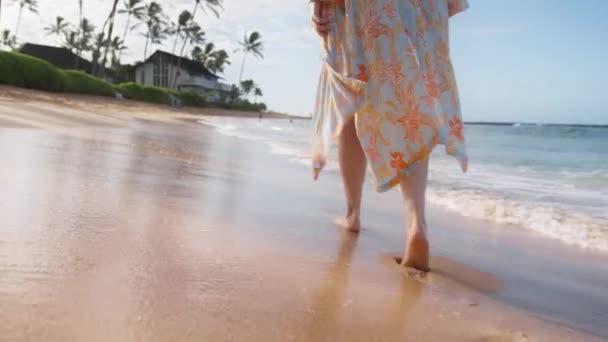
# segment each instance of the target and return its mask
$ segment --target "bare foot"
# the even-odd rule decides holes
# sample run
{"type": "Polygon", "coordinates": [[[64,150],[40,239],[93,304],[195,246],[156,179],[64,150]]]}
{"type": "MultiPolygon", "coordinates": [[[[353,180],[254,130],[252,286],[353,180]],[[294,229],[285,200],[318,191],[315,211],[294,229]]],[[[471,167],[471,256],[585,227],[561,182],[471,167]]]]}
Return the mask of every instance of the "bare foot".
{"type": "Polygon", "coordinates": [[[352,214],[344,217],[338,218],[334,220],[334,223],[343,228],[349,232],[356,233],[360,232],[360,220],[358,215],[354,215],[352,214]]]}
{"type": "Polygon", "coordinates": [[[429,264],[429,244],[425,234],[423,230],[417,230],[408,236],[407,248],[402,262],[402,266],[411,267],[421,271],[426,272],[430,271],[429,264]]]}

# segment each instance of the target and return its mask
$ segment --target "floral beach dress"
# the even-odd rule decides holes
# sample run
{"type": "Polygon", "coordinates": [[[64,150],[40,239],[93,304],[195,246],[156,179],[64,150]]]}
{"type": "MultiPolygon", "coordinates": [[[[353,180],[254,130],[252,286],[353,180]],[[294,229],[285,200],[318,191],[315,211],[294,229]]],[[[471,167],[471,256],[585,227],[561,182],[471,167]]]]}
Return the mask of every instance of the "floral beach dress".
{"type": "Polygon", "coordinates": [[[346,120],[354,119],[358,136],[373,174],[378,191],[386,191],[399,183],[399,176],[411,174],[419,162],[428,159],[433,147],[439,144],[444,145],[448,154],[457,158],[464,172],[468,168],[457,87],[449,53],[448,17],[467,9],[467,0],[344,0],[330,6],[334,13],[334,27],[323,41],[324,58],[317,93],[313,124],[313,162],[318,170],[325,162],[329,146],[346,120]]]}

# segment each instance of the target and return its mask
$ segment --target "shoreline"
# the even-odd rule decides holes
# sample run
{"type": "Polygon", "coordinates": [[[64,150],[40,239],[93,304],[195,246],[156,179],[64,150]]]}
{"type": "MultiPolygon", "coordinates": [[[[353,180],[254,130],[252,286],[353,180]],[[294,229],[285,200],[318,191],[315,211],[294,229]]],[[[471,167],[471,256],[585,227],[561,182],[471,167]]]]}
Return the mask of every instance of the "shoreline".
{"type": "MultiPolygon", "coordinates": [[[[266,146],[223,135],[202,124],[184,123],[192,114],[159,109],[141,114],[146,108],[112,108],[92,113],[45,102],[45,119],[53,127],[72,122],[72,116],[92,125],[85,130],[17,130],[3,129],[1,148],[7,167],[0,169],[0,212],[4,218],[0,226],[0,311],[0,339],[91,340],[270,340],[418,340],[551,341],[600,340],[608,335],[602,322],[608,317],[601,300],[608,268],[605,256],[549,241],[530,232],[506,229],[501,225],[465,218],[433,206],[429,208],[434,273],[421,281],[404,274],[389,261],[392,256],[399,255],[406,237],[398,193],[377,194],[366,187],[362,232],[358,237],[340,232],[330,221],[343,210],[339,177],[326,172],[316,184],[311,180],[308,169],[267,151],[266,146]],[[571,316],[545,315],[558,310],[571,316]],[[114,120],[110,126],[98,125],[104,120],[114,120]]],[[[37,107],[0,101],[16,117],[43,118],[37,107]]]]}

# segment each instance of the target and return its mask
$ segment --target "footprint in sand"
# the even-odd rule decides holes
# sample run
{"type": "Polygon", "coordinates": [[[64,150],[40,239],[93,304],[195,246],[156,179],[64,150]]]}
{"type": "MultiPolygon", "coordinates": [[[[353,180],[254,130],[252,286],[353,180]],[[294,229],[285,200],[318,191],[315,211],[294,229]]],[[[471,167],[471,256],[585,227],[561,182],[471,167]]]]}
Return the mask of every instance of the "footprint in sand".
{"type": "Polygon", "coordinates": [[[484,293],[494,293],[502,288],[502,284],[495,275],[480,270],[455,260],[440,256],[431,257],[430,263],[431,267],[431,272],[425,272],[411,268],[401,266],[402,258],[392,254],[388,254],[381,257],[383,264],[409,278],[429,284],[450,288],[454,286],[463,287],[484,293]]]}

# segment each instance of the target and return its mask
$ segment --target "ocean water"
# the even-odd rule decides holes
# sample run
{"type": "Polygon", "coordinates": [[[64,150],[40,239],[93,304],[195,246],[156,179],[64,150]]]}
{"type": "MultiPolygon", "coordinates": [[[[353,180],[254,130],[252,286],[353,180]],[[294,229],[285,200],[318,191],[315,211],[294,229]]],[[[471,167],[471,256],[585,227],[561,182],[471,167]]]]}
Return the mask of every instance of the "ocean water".
{"type": "MultiPolygon", "coordinates": [[[[429,181],[428,199],[431,203],[457,212],[465,216],[502,223],[533,230],[547,237],[586,248],[608,251],[608,127],[587,127],[515,124],[506,126],[466,125],[467,144],[470,161],[469,170],[466,174],[462,173],[456,161],[445,155],[442,146],[436,149],[431,159],[429,181]]],[[[257,141],[268,146],[269,150],[305,167],[310,167],[310,148],[311,120],[272,120],[242,119],[217,117],[202,120],[201,123],[215,127],[220,133],[257,141]]],[[[327,166],[323,172],[338,172],[334,147],[327,166]]]]}

